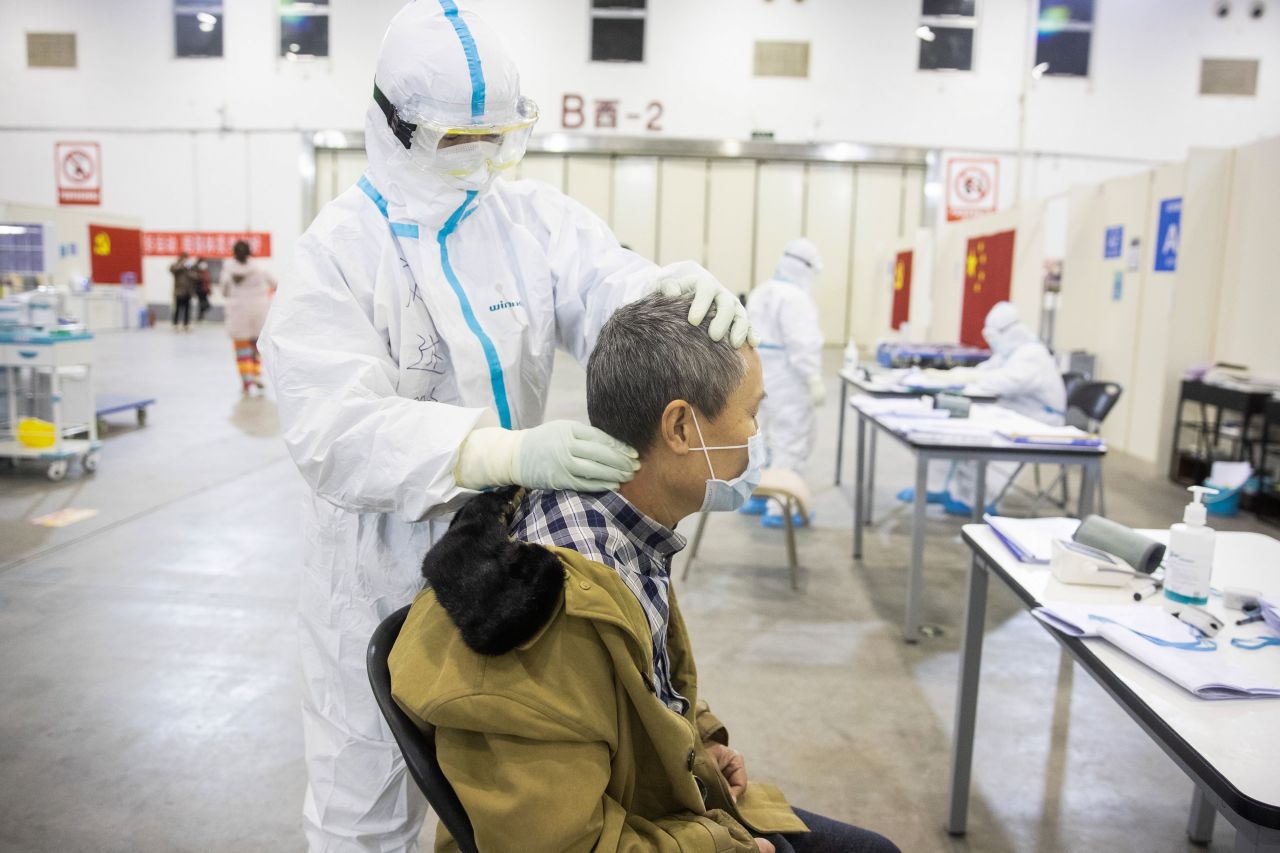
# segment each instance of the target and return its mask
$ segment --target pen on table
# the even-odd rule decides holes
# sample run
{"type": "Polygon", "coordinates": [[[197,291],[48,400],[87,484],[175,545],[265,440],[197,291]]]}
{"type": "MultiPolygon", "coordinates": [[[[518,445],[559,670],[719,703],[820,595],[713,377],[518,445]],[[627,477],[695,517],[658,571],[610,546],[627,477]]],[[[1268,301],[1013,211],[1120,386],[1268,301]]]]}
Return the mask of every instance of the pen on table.
{"type": "Polygon", "coordinates": [[[1160,580],[1155,580],[1146,588],[1133,591],[1133,597],[1134,601],[1140,602],[1162,589],[1164,583],[1160,580]]]}

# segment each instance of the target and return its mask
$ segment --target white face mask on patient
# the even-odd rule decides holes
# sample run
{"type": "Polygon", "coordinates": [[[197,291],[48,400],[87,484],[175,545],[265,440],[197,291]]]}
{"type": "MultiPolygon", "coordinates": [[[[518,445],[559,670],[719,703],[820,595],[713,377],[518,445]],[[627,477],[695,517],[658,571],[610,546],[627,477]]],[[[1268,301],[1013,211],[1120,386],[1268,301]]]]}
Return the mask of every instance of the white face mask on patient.
{"type": "Polygon", "coordinates": [[[703,451],[712,477],[707,480],[703,503],[699,512],[734,511],[742,507],[758,486],[760,482],[765,454],[762,436],[759,429],[742,445],[716,446],[706,446],[696,414],[690,409],[702,447],[691,449],[703,451]],[[741,475],[728,481],[716,478],[708,451],[747,448],[749,455],[748,465],[741,475]]]}

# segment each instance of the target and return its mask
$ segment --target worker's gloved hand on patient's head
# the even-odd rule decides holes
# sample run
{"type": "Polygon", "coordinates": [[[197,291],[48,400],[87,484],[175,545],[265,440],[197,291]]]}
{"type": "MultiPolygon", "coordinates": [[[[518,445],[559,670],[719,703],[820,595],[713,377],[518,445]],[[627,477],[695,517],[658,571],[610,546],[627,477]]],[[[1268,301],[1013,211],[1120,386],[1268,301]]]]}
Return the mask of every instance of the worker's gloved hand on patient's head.
{"type": "Polygon", "coordinates": [[[516,484],[528,488],[563,489],[585,492],[610,491],[631,480],[639,466],[638,452],[595,427],[568,420],[558,420],[525,430],[510,430],[493,427],[479,428],[470,433],[460,448],[454,475],[459,487],[477,490],[497,486],[516,484]]]}
{"type": "Polygon", "coordinates": [[[719,341],[727,335],[735,348],[749,342],[753,347],[759,343],[759,335],[751,326],[745,307],[736,295],[708,273],[695,265],[690,264],[688,273],[661,279],[654,288],[668,296],[693,294],[693,300],[688,318],[692,325],[701,325],[711,306],[715,305],[716,313],[709,326],[708,332],[712,340],[719,341]]]}

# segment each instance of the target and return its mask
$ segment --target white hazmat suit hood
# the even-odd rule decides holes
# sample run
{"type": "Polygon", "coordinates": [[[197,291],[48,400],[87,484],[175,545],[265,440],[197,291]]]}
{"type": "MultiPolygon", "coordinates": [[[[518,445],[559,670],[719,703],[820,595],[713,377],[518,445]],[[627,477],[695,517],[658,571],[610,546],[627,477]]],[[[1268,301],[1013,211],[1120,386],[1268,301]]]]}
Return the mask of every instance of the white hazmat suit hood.
{"type": "Polygon", "coordinates": [[[371,180],[385,198],[403,207],[407,217],[419,223],[440,226],[466,199],[468,189],[483,195],[499,172],[480,163],[479,177],[467,182],[448,176],[447,149],[436,148],[439,139],[424,131],[429,116],[436,126],[462,129],[500,127],[513,122],[521,101],[518,72],[500,37],[479,16],[438,0],[416,0],[403,8],[393,19],[383,41],[374,76],[374,85],[383,98],[371,100],[366,111],[365,136],[371,180]],[[465,44],[459,30],[468,34],[465,44]],[[393,124],[401,128],[399,138],[393,124]]]}
{"type": "Polygon", "coordinates": [[[620,246],[606,225],[581,205],[546,185],[464,172],[437,142],[475,133],[463,160],[477,154],[484,170],[499,171],[516,157],[537,112],[520,96],[515,65],[489,27],[448,0],[415,0],[394,17],[383,43],[367,123],[368,170],[357,184],[326,205],[298,242],[294,262],[274,301],[260,345],[277,400],[284,442],[310,490],[305,510],[299,628],[304,693],[303,716],[308,779],[302,814],[310,851],[413,851],[426,807],[374,702],[365,668],[365,646],[378,623],[421,591],[420,561],[447,525],[449,514],[473,494],[455,481],[460,447],[480,425],[524,429],[542,423],[555,349],[561,348],[585,365],[602,325],[618,306],[650,290],[665,271],[620,246]]]}

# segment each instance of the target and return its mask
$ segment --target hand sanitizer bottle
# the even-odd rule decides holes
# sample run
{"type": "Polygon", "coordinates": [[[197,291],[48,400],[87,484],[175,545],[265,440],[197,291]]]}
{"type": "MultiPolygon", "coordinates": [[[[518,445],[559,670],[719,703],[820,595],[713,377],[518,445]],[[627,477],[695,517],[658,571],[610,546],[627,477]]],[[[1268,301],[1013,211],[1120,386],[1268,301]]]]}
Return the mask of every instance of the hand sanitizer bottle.
{"type": "Polygon", "coordinates": [[[1183,522],[1172,525],[1165,561],[1164,595],[1167,603],[1202,605],[1208,601],[1213,563],[1215,532],[1206,526],[1207,510],[1202,502],[1203,494],[1217,494],[1216,490],[1200,486],[1192,486],[1188,488],[1195,496],[1185,509],[1183,522]]]}
{"type": "Polygon", "coordinates": [[[849,338],[843,354],[843,372],[852,374],[856,371],[859,361],[859,356],[856,344],[854,338],[849,338]]]}

